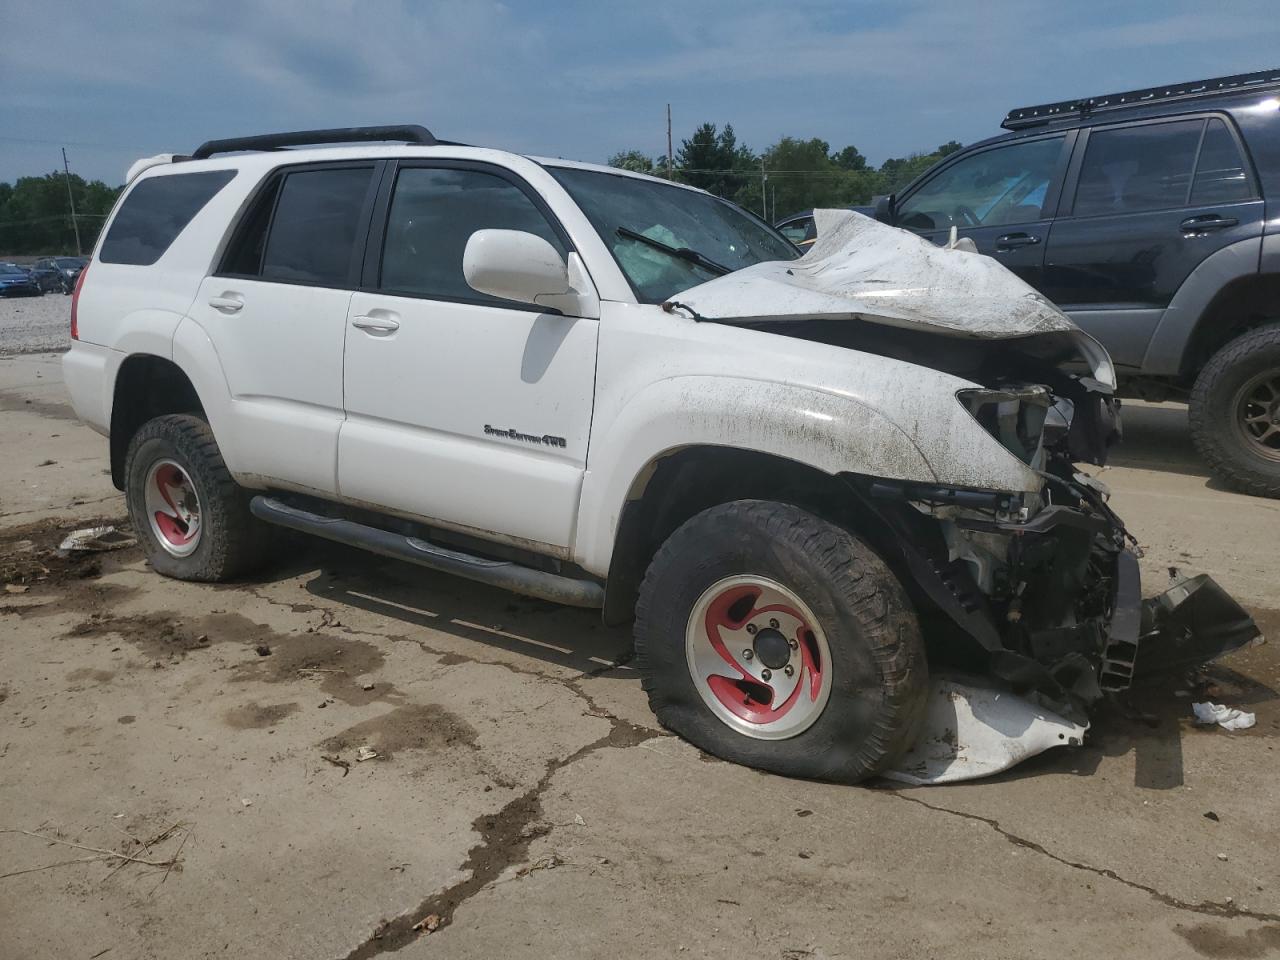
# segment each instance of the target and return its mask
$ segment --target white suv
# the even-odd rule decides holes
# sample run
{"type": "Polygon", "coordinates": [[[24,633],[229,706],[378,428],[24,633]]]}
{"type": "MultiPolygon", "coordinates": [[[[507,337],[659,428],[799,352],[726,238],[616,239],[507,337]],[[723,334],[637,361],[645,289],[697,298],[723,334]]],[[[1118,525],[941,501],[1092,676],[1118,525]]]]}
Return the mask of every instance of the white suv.
{"type": "Polygon", "coordinates": [[[929,705],[929,672],[960,667],[1019,693],[1078,733],[1090,703],[1130,682],[1140,642],[1143,669],[1200,661],[1257,633],[1247,616],[1206,579],[1183,591],[1216,609],[1219,631],[1160,646],[1162,626],[1192,622],[1191,603],[1142,606],[1135,559],[1099,485],[1073,467],[1073,460],[1101,461],[1116,430],[1113,373],[1105,351],[1000,265],[965,249],[942,249],[851,212],[818,211],[818,240],[803,259],[785,238],[746,211],[702,191],[610,168],[438,142],[421,126],[318,131],[206,143],[191,156],[140,160],[76,289],[65,377],[79,416],[110,438],[111,468],[154,569],[173,578],[212,581],[242,576],[265,559],[272,523],[547,599],[602,609],[611,624],[634,617],[638,664],[658,720],[713,754],[787,774],[852,781],[888,769],[917,744],[929,705]]]}

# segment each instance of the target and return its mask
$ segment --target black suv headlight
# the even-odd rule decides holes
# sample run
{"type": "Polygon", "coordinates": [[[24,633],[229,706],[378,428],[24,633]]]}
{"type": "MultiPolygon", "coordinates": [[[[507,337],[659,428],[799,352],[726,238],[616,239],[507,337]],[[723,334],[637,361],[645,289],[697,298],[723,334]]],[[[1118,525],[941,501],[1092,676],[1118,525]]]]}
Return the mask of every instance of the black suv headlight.
{"type": "Polygon", "coordinates": [[[1004,447],[1025,463],[1032,464],[1040,450],[1046,417],[1053,401],[1049,389],[1039,384],[995,389],[970,389],[958,391],[957,397],[979,424],[1004,447]]]}

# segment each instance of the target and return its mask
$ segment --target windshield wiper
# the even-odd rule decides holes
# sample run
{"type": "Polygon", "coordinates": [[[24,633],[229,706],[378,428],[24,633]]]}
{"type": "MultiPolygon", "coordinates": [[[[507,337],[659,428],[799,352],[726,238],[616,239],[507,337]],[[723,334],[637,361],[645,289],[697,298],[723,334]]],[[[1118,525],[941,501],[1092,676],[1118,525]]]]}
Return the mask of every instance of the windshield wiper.
{"type": "Polygon", "coordinates": [[[731,268],[725,266],[697,251],[686,247],[679,248],[671,246],[625,227],[618,227],[616,233],[620,236],[640,242],[671,256],[697,265],[718,275],[725,275],[732,272],[731,268]]]}

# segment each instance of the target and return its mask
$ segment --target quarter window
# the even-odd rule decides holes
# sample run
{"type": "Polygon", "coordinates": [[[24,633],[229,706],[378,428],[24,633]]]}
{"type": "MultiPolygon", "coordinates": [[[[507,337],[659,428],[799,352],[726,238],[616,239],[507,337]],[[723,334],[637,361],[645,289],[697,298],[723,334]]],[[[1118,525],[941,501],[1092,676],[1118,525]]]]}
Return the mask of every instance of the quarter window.
{"type": "Polygon", "coordinates": [[[1182,207],[1186,204],[1204,119],[1189,120],[1091,131],[1073,206],[1075,216],[1090,216],[1182,207]]]}
{"type": "Polygon", "coordinates": [[[379,286],[384,291],[449,300],[513,305],[508,301],[478,292],[467,285],[462,268],[464,250],[472,234],[481,229],[504,229],[530,232],[548,241],[564,257],[565,245],[540,210],[520,188],[500,176],[469,169],[407,167],[399,171],[389,212],[379,286]]]}
{"type": "Polygon", "coordinates": [[[1197,164],[1190,201],[1194,205],[1203,205],[1247,199],[1253,195],[1244,162],[1236,142],[1222,119],[1214,117],[1208,121],[1197,164]]]}
{"type": "Polygon", "coordinates": [[[216,170],[182,174],[157,175],[143,180],[130,191],[116,215],[101,247],[99,258],[102,262],[133,265],[152,265],[165,253],[177,237],[196,215],[235,175],[235,170],[216,170]]]}
{"type": "Polygon", "coordinates": [[[957,161],[929,180],[903,201],[898,210],[897,222],[899,226],[922,232],[959,227],[997,226],[1033,222],[1041,219],[1043,205],[1062,151],[1063,137],[1053,137],[987,149],[957,161]]]}

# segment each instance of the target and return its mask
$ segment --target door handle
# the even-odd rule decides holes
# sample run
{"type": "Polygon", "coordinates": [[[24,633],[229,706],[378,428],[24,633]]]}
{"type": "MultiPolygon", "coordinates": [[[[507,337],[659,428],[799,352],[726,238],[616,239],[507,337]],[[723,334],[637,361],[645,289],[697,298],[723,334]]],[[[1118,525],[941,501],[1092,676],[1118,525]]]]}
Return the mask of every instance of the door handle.
{"type": "Polygon", "coordinates": [[[1041,237],[1025,233],[1013,233],[998,237],[996,243],[996,251],[1006,251],[1021,247],[1035,245],[1041,243],[1041,237]]]}
{"type": "Polygon", "coordinates": [[[225,295],[212,297],[207,301],[210,307],[227,314],[239,312],[244,306],[243,299],[237,294],[223,294],[225,295]]]}
{"type": "Polygon", "coordinates": [[[390,316],[357,315],[351,321],[352,326],[363,330],[382,333],[387,333],[397,331],[400,325],[398,320],[390,316]]]}
{"type": "Polygon", "coordinates": [[[1211,231],[1229,228],[1237,225],[1239,221],[1235,218],[1223,217],[1216,214],[1208,214],[1189,217],[1181,222],[1180,227],[1183,232],[1189,236],[1196,236],[1211,231]]]}

